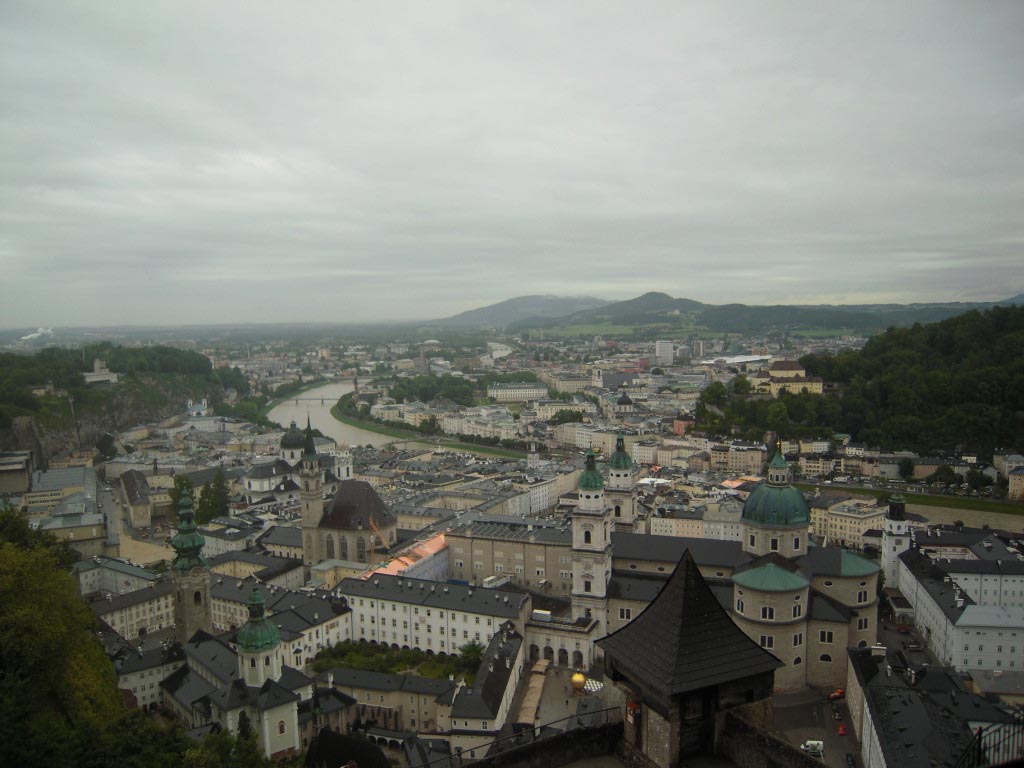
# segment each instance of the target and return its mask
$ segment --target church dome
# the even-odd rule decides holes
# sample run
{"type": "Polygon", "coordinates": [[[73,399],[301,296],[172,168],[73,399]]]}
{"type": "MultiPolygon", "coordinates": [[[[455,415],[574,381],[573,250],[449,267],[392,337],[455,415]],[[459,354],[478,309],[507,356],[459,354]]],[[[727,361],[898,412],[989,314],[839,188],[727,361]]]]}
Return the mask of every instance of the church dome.
{"type": "Polygon", "coordinates": [[[295,421],[292,421],[289,429],[282,438],[280,444],[280,448],[286,450],[290,449],[301,450],[305,447],[305,436],[302,431],[298,429],[295,421]]]}
{"type": "Polygon", "coordinates": [[[610,458],[609,464],[611,469],[616,470],[631,470],[633,463],[632,457],[628,453],[625,448],[624,436],[620,433],[617,437],[615,450],[610,458]]]}
{"type": "Polygon", "coordinates": [[[751,493],[744,504],[742,515],[742,522],[769,527],[807,527],[810,522],[809,506],[802,493],[796,488],[790,485],[776,485],[768,482],[762,484],[751,493]]]}
{"type": "Polygon", "coordinates": [[[622,406],[629,406],[634,404],[632,400],[624,390],[617,401],[617,405],[622,406]]]}
{"type": "Polygon", "coordinates": [[[278,629],[265,615],[265,605],[263,595],[255,583],[248,599],[249,619],[239,630],[236,636],[236,643],[240,651],[248,653],[257,653],[273,649],[280,644],[280,635],[278,629]]]}
{"type": "Polygon", "coordinates": [[[582,491],[600,491],[603,487],[603,477],[596,468],[596,460],[593,450],[588,450],[586,458],[586,466],[579,479],[578,488],[582,491]]]}

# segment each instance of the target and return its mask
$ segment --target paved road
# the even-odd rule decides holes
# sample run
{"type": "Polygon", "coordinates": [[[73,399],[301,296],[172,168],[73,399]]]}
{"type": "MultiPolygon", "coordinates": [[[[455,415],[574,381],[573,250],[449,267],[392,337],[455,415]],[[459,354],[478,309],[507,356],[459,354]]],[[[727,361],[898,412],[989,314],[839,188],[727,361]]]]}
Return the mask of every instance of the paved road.
{"type": "Polygon", "coordinates": [[[122,512],[119,503],[115,498],[112,491],[106,488],[102,488],[99,494],[99,498],[100,510],[105,516],[108,532],[108,543],[112,545],[117,545],[121,536],[123,525],[122,512]]]}
{"type": "Polygon", "coordinates": [[[860,746],[853,734],[848,710],[844,702],[837,702],[834,708],[827,700],[827,691],[820,689],[805,689],[792,694],[776,694],[774,704],[774,728],[781,732],[789,743],[798,746],[808,739],[823,740],[825,748],[824,763],[832,768],[846,768],[845,754],[852,753],[860,766],[860,746]],[[846,725],[847,736],[838,736],[839,725],[846,725]],[[841,720],[834,719],[834,710],[840,714],[841,720]]]}

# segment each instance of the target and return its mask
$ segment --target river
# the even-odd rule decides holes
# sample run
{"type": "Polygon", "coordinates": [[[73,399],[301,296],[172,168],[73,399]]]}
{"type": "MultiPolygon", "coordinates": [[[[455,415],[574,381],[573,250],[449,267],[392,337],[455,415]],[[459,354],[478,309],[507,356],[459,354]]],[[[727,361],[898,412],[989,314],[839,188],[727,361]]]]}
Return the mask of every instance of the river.
{"type": "Polygon", "coordinates": [[[395,438],[368,431],[339,422],[329,412],[342,395],[353,391],[352,381],[342,381],[311,389],[281,403],[269,412],[268,418],[286,427],[294,420],[300,427],[304,427],[308,415],[312,426],[342,445],[372,445],[379,446],[395,440],[395,438]]]}

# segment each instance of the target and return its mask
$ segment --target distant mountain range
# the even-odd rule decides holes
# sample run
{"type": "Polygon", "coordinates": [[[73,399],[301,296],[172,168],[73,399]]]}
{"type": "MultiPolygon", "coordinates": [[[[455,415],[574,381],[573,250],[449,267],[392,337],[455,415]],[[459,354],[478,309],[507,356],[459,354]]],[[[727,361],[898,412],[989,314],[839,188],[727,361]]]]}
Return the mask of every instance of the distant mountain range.
{"type": "Polygon", "coordinates": [[[442,327],[463,328],[502,328],[529,318],[555,318],[605,306],[612,302],[593,297],[585,296],[570,297],[549,295],[529,295],[510,299],[488,306],[466,311],[442,320],[434,321],[431,325],[442,327]]]}
{"type": "Polygon", "coordinates": [[[674,298],[665,293],[650,292],[626,301],[608,302],[591,297],[525,296],[469,311],[429,324],[441,327],[528,329],[561,328],[572,326],[689,326],[714,332],[755,333],[770,330],[839,330],[855,332],[875,332],[890,327],[938,321],[973,310],[987,309],[995,305],[1024,305],[1024,293],[1005,300],[986,302],[948,302],[901,304],[829,305],[777,305],[767,306],[736,304],[712,305],[685,298],[674,298]]]}

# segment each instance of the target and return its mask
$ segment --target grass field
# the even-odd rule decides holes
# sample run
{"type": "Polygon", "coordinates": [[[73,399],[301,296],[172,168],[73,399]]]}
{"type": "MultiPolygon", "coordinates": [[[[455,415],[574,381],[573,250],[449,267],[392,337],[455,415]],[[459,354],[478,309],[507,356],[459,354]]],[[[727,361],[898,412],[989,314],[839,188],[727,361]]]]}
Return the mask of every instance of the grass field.
{"type": "Polygon", "coordinates": [[[441,437],[426,436],[411,430],[402,430],[392,427],[358,419],[342,414],[336,404],[331,409],[331,415],[340,422],[357,428],[396,438],[396,440],[411,440],[421,442],[425,445],[432,445],[438,443],[448,448],[465,451],[508,458],[523,458],[526,453],[504,448],[480,445],[473,443],[466,443],[441,437]]]}
{"type": "Polygon", "coordinates": [[[803,490],[809,490],[817,488],[849,491],[853,495],[859,495],[877,498],[898,493],[910,504],[951,509],[958,509],[1003,514],[1024,515],[1024,505],[970,497],[950,496],[938,496],[901,492],[897,490],[888,490],[865,488],[858,486],[849,487],[839,486],[821,486],[805,483],[794,484],[803,490]]]}

